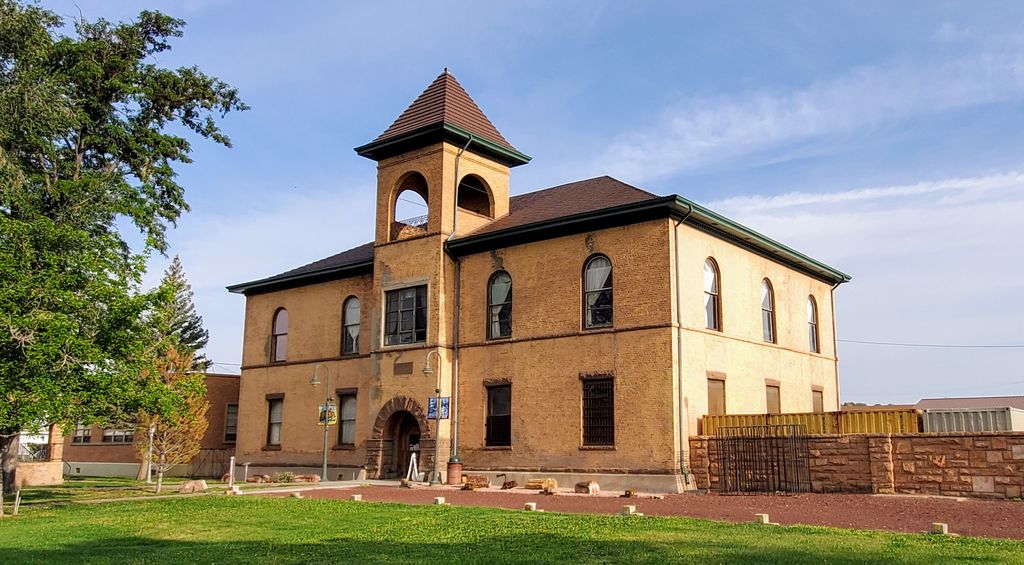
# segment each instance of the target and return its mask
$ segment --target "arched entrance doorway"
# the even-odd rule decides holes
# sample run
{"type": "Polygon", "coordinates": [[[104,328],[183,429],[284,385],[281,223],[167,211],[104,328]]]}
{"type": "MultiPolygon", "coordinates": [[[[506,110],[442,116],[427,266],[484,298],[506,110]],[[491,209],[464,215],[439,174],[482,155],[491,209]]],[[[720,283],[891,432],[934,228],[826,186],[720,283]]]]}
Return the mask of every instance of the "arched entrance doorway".
{"type": "MultiPolygon", "coordinates": [[[[411,457],[415,453],[419,461],[423,456],[419,455],[421,434],[418,423],[413,415],[406,411],[400,411],[393,414],[385,425],[384,436],[384,449],[382,455],[381,478],[404,478],[408,472],[411,457]]],[[[421,460],[418,465],[423,465],[421,460]]]]}
{"type": "Polygon", "coordinates": [[[427,473],[431,469],[434,441],[422,409],[418,403],[406,397],[399,396],[394,398],[382,407],[375,422],[368,447],[367,476],[383,479],[405,478],[411,456],[416,452],[420,473],[427,473]]]}

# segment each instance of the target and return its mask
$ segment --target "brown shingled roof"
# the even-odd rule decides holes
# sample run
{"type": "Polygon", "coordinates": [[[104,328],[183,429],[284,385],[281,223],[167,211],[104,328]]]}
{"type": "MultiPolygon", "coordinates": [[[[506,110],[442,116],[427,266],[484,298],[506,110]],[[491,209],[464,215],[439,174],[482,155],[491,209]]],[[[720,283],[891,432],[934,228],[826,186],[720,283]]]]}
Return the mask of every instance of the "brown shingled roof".
{"type": "Polygon", "coordinates": [[[460,127],[473,134],[510,149],[515,149],[500,133],[450,72],[446,68],[401,115],[380,135],[371,143],[376,143],[398,137],[424,127],[446,123],[460,127]]]}
{"type": "Polygon", "coordinates": [[[488,233],[542,221],[658,198],[657,195],[632,186],[608,176],[601,176],[524,194],[510,198],[510,214],[481,227],[466,236],[472,236],[488,233]]]}

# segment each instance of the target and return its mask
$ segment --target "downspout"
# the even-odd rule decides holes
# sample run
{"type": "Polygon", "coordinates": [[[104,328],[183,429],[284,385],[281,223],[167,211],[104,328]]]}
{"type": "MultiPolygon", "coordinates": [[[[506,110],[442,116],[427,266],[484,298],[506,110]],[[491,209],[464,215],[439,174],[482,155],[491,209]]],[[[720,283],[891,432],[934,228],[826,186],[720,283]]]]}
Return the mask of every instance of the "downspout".
{"type": "MultiPolygon", "coordinates": [[[[458,455],[458,432],[459,422],[458,393],[459,389],[460,319],[461,295],[461,258],[456,256],[454,267],[454,290],[455,294],[453,336],[453,377],[451,410],[452,414],[451,451],[449,463],[460,463],[458,455]]],[[[453,206],[454,213],[453,218],[453,229],[446,240],[449,241],[455,236],[457,229],[459,182],[459,167],[461,156],[474,140],[474,135],[470,132],[468,141],[458,152],[455,159],[454,173],[455,190],[453,206]]]]}
{"type": "Polygon", "coordinates": [[[693,211],[692,205],[688,205],[688,212],[676,223],[673,231],[674,245],[674,254],[673,261],[675,265],[674,273],[676,285],[676,316],[678,336],[677,345],[678,413],[678,423],[680,436],[679,443],[679,458],[680,470],[684,478],[683,490],[691,484],[691,476],[689,468],[687,455],[688,451],[688,427],[686,410],[683,400],[684,379],[683,362],[684,351],[683,346],[683,315],[681,291],[681,283],[679,255],[679,228],[689,217],[693,211]]]}
{"type": "Polygon", "coordinates": [[[838,361],[838,341],[836,331],[836,312],[834,296],[835,289],[843,283],[843,280],[833,285],[830,290],[830,302],[832,317],[833,354],[834,358],[835,371],[836,407],[837,411],[841,411],[839,370],[838,361]]]}

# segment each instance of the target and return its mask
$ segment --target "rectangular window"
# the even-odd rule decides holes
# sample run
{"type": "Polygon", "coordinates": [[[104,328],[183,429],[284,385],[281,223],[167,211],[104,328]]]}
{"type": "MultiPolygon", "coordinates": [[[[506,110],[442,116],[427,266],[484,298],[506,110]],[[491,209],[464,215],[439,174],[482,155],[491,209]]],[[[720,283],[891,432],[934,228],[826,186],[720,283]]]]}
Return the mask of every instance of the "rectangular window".
{"type": "Polygon", "coordinates": [[[342,394],[340,398],[339,433],[339,445],[355,445],[356,403],[356,394],[342,394]]]}
{"type": "Polygon", "coordinates": [[[427,335],[427,288],[425,285],[386,292],[385,339],[385,345],[393,345],[425,342],[427,335]]]}
{"type": "Polygon", "coordinates": [[[708,379],[708,407],[707,415],[726,415],[725,380],[716,379],[708,379]]]}
{"type": "Polygon", "coordinates": [[[283,417],[283,398],[277,398],[275,399],[268,399],[268,413],[267,446],[281,446],[281,436],[283,417]]]}
{"type": "Polygon", "coordinates": [[[227,404],[226,409],[224,441],[226,443],[232,443],[236,442],[237,432],[238,410],[238,404],[227,404]]]}
{"type": "Polygon", "coordinates": [[[824,412],[823,391],[817,390],[812,390],[812,408],[813,412],[820,413],[824,412]]]}
{"type": "Polygon", "coordinates": [[[781,414],[781,406],[780,387],[777,385],[766,385],[767,414],[781,414]]]}
{"type": "Polygon", "coordinates": [[[132,443],[134,431],[129,429],[105,429],[103,432],[102,443],[132,443]]]}
{"type": "Polygon", "coordinates": [[[487,393],[486,446],[511,446],[511,385],[488,386],[487,393]]]}
{"type": "Polygon", "coordinates": [[[91,443],[91,426],[87,426],[79,423],[74,431],[72,439],[72,444],[84,444],[91,443]]]}
{"type": "Polygon", "coordinates": [[[610,378],[583,380],[583,446],[614,446],[614,379],[610,378]]]}

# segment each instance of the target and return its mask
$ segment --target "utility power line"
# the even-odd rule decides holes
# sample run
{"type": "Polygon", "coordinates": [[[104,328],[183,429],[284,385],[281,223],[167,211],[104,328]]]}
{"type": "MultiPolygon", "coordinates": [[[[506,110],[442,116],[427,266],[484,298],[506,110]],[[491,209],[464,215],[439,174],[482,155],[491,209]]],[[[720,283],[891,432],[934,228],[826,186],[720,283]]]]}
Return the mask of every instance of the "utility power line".
{"type": "Polygon", "coordinates": [[[935,344],[915,343],[885,342],[843,339],[838,339],[839,342],[867,345],[902,347],[933,348],[968,349],[1024,349],[1024,344],[935,344]]]}

